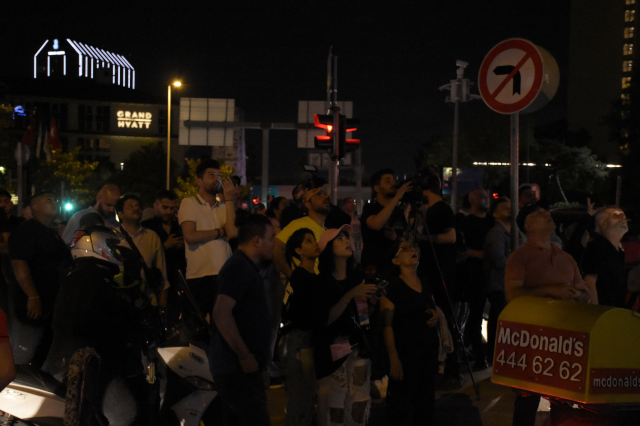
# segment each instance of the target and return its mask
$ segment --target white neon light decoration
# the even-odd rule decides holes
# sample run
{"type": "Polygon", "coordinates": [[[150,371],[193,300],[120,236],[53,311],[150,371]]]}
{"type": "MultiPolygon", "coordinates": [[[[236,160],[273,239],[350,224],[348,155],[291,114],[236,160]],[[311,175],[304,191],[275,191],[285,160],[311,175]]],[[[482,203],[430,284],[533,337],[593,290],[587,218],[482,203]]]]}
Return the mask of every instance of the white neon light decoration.
{"type": "Polygon", "coordinates": [[[88,77],[88,56],[85,56],[85,64],[84,62],[85,70],[85,77],[88,77]]]}
{"type": "Polygon", "coordinates": [[[82,58],[83,54],[82,53],[72,40],[68,39],[67,40],[67,41],[78,54],[79,56],[79,75],[81,78],[82,74],[82,58]]]}
{"type": "Polygon", "coordinates": [[[115,84],[115,66],[113,66],[112,69],[112,84],[115,84]]]}
{"type": "Polygon", "coordinates": [[[37,78],[37,57],[38,55],[42,50],[48,42],[49,40],[47,39],[40,48],[34,56],[34,78],[37,78]]]}
{"type": "Polygon", "coordinates": [[[135,89],[135,70],[133,70],[133,76],[132,89],[135,89]]]}
{"type": "Polygon", "coordinates": [[[50,58],[51,57],[47,56],[47,76],[50,76],[50,58]]]}
{"type": "Polygon", "coordinates": [[[131,88],[131,71],[129,68],[128,73],[128,88],[131,88]]]}
{"type": "Polygon", "coordinates": [[[66,55],[64,55],[63,58],[63,75],[66,75],[66,55]]]}

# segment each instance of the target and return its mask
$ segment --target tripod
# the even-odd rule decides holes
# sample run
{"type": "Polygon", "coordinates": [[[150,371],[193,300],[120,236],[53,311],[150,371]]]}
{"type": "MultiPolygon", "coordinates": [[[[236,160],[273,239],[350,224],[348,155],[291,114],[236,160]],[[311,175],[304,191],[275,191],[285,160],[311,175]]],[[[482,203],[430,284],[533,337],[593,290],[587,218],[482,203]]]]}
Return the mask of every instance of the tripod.
{"type": "MultiPolygon", "coordinates": [[[[452,320],[453,338],[458,341],[462,350],[467,367],[473,384],[477,399],[480,399],[479,387],[475,380],[468,357],[464,348],[464,343],[462,334],[454,311],[453,306],[436,252],[432,239],[428,236],[429,246],[434,259],[437,269],[439,280],[442,285],[443,293],[447,302],[449,310],[451,314],[450,320],[452,320]]],[[[418,235],[417,231],[419,220],[422,219],[426,236],[430,235],[425,215],[423,215],[420,209],[421,202],[416,199],[411,202],[411,212],[415,212],[415,217],[413,227],[410,223],[407,235],[410,235],[411,239],[414,243],[418,241],[418,235]]]]}

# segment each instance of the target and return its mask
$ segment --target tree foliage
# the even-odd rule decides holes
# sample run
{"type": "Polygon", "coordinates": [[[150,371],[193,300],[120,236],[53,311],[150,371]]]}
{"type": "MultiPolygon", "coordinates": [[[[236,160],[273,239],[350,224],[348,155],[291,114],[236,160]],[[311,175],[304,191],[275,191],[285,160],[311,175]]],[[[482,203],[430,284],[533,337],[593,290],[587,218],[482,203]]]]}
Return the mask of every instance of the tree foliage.
{"type": "Polygon", "coordinates": [[[42,162],[35,172],[33,177],[33,181],[38,191],[47,190],[59,194],[64,183],[65,197],[65,201],[70,201],[74,204],[79,205],[86,205],[91,203],[95,194],[85,185],[86,181],[93,173],[99,163],[97,162],[81,161],[77,158],[80,150],[79,147],[69,152],[54,152],[49,160],[42,162]]]}

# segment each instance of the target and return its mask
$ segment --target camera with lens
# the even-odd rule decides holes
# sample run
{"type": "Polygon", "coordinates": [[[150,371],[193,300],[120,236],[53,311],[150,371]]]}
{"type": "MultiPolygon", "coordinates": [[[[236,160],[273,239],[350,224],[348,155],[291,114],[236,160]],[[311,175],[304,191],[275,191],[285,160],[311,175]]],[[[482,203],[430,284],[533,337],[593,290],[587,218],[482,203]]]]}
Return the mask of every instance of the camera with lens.
{"type": "Polygon", "coordinates": [[[433,190],[437,185],[441,188],[439,170],[437,166],[431,165],[423,168],[416,172],[416,174],[411,178],[397,183],[396,187],[399,188],[407,182],[412,182],[412,189],[404,194],[401,200],[402,203],[409,203],[413,205],[420,205],[423,203],[424,199],[423,191],[428,190],[433,190]]]}

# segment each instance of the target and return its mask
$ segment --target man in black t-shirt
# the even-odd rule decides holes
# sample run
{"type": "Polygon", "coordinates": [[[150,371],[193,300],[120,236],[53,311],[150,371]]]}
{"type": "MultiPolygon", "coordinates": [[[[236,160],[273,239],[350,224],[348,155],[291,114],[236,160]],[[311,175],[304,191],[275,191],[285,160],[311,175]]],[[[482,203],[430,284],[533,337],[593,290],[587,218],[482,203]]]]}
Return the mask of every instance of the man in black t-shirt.
{"type": "MultiPolygon", "coordinates": [[[[438,175],[434,173],[428,173],[421,182],[424,200],[423,208],[426,207],[424,222],[418,238],[420,250],[420,262],[418,271],[425,276],[437,305],[442,309],[446,317],[449,329],[457,345],[458,332],[455,328],[454,316],[457,316],[461,304],[455,300],[455,275],[456,241],[455,218],[452,209],[442,198],[442,190],[441,181],[438,175]],[[452,310],[447,297],[451,298],[452,310]]],[[[445,375],[441,388],[446,389],[456,389],[461,387],[458,359],[455,351],[453,355],[448,355],[445,366],[445,375]]]]}
{"type": "Polygon", "coordinates": [[[152,218],[141,222],[142,227],[152,230],[159,236],[164,248],[167,270],[167,274],[169,282],[175,282],[175,276],[179,270],[185,275],[186,269],[186,265],[184,241],[182,230],[175,215],[178,205],[178,197],[174,192],[167,190],[161,190],[156,195],[154,204],[155,216],[152,218]]]}
{"type": "Polygon", "coordinates": [[[383,275],[391,268],[391,260],[394,254],[390,252],[392,245],[401,238],[407,227],[407,222],[402,209],[399,204],[404,194],[411,189],[411,181],[396,189],[396,182],[392,169],[382,169],[371,176],[371,187],[374,194],[374,202],[364,206],[361,218],[361,227],[363,247],[361,264],[364,270],[371,265],[375,266],[378,276],[383,275]]]}
{"type": "Polygon", "coordinates": [[[15,360],[16,364],[29,364],[39,366],[46,356],[51,337],[51,322],[54,304],[59,285],[59,268],[71,262],[69,249],[52,226],[60,211],[58,202],[52,193],[42,193],[34,196],[30,203],[34,219],[29,219],[18,226],[10,236],[9,247],[12,267],[17,283],[11,286],[10,293],[12,312],[11,335],[15,360]]]}
{"type": "Polygon", "coordinates": [[[481,331],[483,314],[486,301],[486,295],[484,291],[485,278],[483,270],[483,250],[485,238],[494,225],[494,218],[486,213],[489,211],[489,196],[487,191],[483,189],[476,189],[469,194],[469,199],[472,209],[471,213],[464,218],[461,229],[466,250],[467,258],[464,263],[464,289],[465,299],[469,304],[470,312],[465,332],[472,344],[475,361],[474,369],[481,370],[487,368],[487,364],[481,331]]]}
{"type": "Polygon", "coordinates": [[[210,368],[225,411],[225,424],[237,424],[249,426],[270,425],[264,384],[266,364],[271,361],[271,334],[270,317],[265,287],[260,272],[259,265],[262,261],[270,259],[275,245],[275,235],[273,226],[266,216],[252,215],[238,231],[238,249],[227,261],[219,272],[217,280],[218,292],[212,316],[214,325],[209,356],[210,368]]]}

